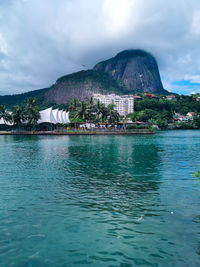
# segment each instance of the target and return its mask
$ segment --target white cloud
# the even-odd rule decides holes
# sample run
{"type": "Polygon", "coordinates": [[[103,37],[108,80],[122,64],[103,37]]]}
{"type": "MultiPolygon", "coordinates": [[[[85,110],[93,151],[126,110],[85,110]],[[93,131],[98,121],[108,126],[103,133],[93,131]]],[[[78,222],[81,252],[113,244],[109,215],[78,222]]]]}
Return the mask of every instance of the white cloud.
{"type": "Polygon", "coordinates": [[[200,75],[185,75],[184,80],[189,80],[190,83],[198,83],[200,86],[200,75]]]}
{"type": "MultiPolygon", "coordinates": [[[[89,68],[99,61],[113,56],[121,50],[129,48],[140,48],[151,52],[157,59],[163,79],[165,87],[170,90],[180,91],[180,89],[172,83],[177,80],[186,80],[187,76],[191,82],[199,83],[200,67],[200,33],[199,29],[200,21],[200,0],[185,1],[179,0],[162,1],[158,0],[61,0],[1,0],[0,5],[0,92],[4,94],[20,92],[50,86],[59,76],[82,69],[82,63],[89,68]]],[[[191,89],[197,91],[198,87],[191,89]]],[[[191,88],[187,88],[189,93],[191,88]]]]}

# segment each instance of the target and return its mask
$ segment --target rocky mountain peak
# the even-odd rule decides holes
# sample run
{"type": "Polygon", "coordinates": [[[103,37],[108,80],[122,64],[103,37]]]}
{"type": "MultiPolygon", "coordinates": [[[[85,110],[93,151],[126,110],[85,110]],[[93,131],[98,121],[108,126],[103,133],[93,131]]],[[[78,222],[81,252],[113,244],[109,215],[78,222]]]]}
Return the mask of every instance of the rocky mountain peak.
{"type": "Polygon", "coordinates": [[[105,61],[99,63],[93,68],[96,70],[109,73],[110,77],[116,80],[121,84],[125,86],[128,90],[138,92],[143,92],[162,93],[166,92],[163,87],[160,77],[158,66],[156,61],[154,57],[149,53],[145,51],[137,49],[138,50],[126,50],[119,53],[114,57],[105,61]]]}

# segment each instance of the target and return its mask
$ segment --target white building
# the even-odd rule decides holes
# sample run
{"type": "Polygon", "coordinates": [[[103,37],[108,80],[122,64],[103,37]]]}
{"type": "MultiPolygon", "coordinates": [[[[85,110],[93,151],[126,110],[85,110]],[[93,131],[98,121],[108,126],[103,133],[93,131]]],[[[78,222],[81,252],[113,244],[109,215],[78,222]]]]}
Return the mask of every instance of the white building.
{"type": "Polygon", "coordinates": [[[134,111],[134,100],[133,96],[123,95],[119,96],[119,95],[112,94],[108,95],[97,94],[93,94],[93,98],[101,103],[105,104],[105,106],[108,106],[109,104],[113,104],[115,105],[114,108],[120,115],[125,116],[130,113],[133,113],[134,111]]]}
{"type": "MultiPolygon", "coordinates": [[[[53,110],[52,107],[47,109],[46,109],[39,112],[40,114],[40,119],[36,122],[39,124],[44,123],[59,124],[57,123],[64,124],[70,123],[69,114],[70,113],[62,110],[57,109],[53,110]]],[[[1,118],[0,120],[0,124],[13,125],[13,123],[7,122],[6,122],[1,118]]]]}
{"type": "Polygon", "coordinates": [[[57,109],[53,110],[52,108],[50,108],[40,111],[40,119],[38,120],[38,124],[44,123],[48,123],[55,124],[59,123],[63,124],[70,123],[69,116],[69,112],[68,112],[61,110],[57,109]]]}

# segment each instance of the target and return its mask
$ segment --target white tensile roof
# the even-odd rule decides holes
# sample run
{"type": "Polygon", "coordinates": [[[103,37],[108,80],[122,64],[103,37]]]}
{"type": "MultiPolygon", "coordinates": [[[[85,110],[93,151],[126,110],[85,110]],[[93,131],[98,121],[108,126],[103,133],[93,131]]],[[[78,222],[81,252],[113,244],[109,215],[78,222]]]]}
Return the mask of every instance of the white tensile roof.
{"type": "Polygon", "coordinates": [[[51,118],[52,108],[50,108],[40,111],[40,119],[38,120],[38,124],[45,123],[53,123],[51,120],[51,118]]]}
{"type": "Polygon", "coordinates": [[[65,112],[64,116],[65,120],[65,123],[69,123],[70,122],[69,117],[69,112],[65,112]]]}
{"type": "Polygon", "coordinates": [[[62,110],[58,110],[57,121],[59,123],[63,123],[62,120],[62,110]]]}
{"type": "Polygon", "coordinates": [[[70,123],[69,116],[69,112],[63,111],[62,116],[63,123],[70,123]]]}
{"type": "Polygon", "coordinates": [[[52,107],[41,111],[40,112],[40,119],[38,120],[38,124],[43,123],[50,123],[55,124],[60,123],[64,124],[66,123],[70,123],[69,116],[69,112],[68,112],[61,110],[58,109],[52,110],[52,107]]]}
{"type": "MultiPolygon", "coordinates": [[[[63,124],[70,123],[69,116],[69,112],[68,112],[61,110],[57,109],[53,110],[52,107],[41,111],[40,112],[40,118],[37,123],[39,124],[44,123],[49,123],[54,124],[61,123],[63,124]]],[[[0,120],[0,124],[14,125],[13,124],[13,123],[6,122],[6,124],[2,118],[0,120]]]]}
{"type": "Polygon", "coordinates": [[[62,112],[62,122],[65,123],[66,123],[65,120],[66,122],[65,117],[65,113],[67,112],[63,111],[62,112]]]}
{"type": "Polygon", "coordinates": [[[1,118],[0,120],[0,124],[5,124],[4,120],[1,118]]]}
{"type": "Polygon", "coordinates": [[[56,124],[58,120],[58,113],[59,109],[54,109],[56,110],[52,110],[52,115],[55,121],[56,124]]]}
{"type": "MultiPolygon", "coordinates": [[[[11,126],[14,124],[11,122],[4,121],[2,117],[0,120],[0,124],[3,124],[11,126]]],[[[9,112],[7,113],[11,114],[13,113],[9,112]]]]}

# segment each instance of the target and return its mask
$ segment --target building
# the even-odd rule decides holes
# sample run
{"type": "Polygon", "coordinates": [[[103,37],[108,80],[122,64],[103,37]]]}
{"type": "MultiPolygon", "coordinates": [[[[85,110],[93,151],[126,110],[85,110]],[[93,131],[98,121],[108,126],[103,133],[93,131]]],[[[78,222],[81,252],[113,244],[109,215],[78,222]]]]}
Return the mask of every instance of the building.
{"type": "Polygon", "coordinates": [[[185,115],[191,120],[193,120],[195,115],[195,112],[189,112],[185,115]]]}
{"type": "MultiPolygon", "coordinates": [[[[69,116],[69,112],[68,112],[61,110],[57,109],[53,110],[52,107],[47,109],[46,109],[39,112],[40,114],[40,119],[36,122],[39,124],[45,123],[56,124],[65,124],[70,123],[69,116]]],[[[11,126],[14,124],[10,122],[5,122],[1,117],[0,122],[0,124],[5,124],[11,126]]],[[[24,123],[26,123],[25,121],[24,123]]]]}
{"type": "Polygon", "coordinates": [[[176,100],[176,99],[175,95],[168,95],[167,94],[166,99],[171,100],[176,100]]]}
{"type": "Polygon", "coordinates": [[[63,124],[70,123],[69,116],[69,112],[68,112],[61,110],[57,109],[53,110],[52,107],[41,111],[40,112],[40,118],[37,123],[39,124],[44,123],[59,124],[57,123],[63,124]]]}
{"type": "Polygon", "coordinates": [[[155,98],[153,99],[158,99],[158,96],[155,95],[150,93],[144,93],[144,96],[149,99],[155,98]]]}
{"type": "Polygon", "coordinates": [[[142,97],[137,95],[133,95],[134,100],[141,100],[142,98],[142,97]]]}
{"type": "Polygon", "coordinates": [[[134,111],[134,97],[132,96],[124,95],[118,96],[120,95],[111,94],[107,95],[97,94],[93,94],[93,96],[94,100],[101,101],[99,102],[105,104],[105,106],[108,106],[110,104],[114,104],[114,108],[121,116],[125,116],[130,113],[133,113],[134,111]]]}

